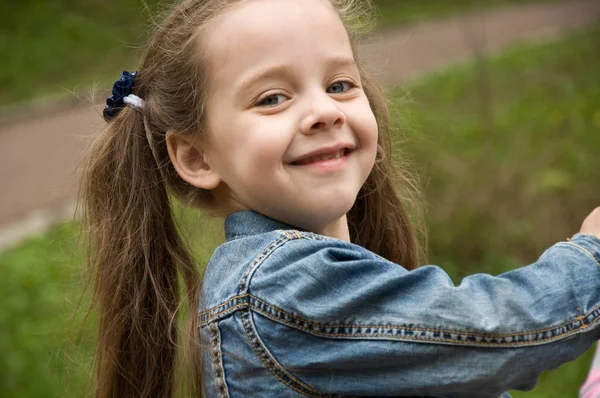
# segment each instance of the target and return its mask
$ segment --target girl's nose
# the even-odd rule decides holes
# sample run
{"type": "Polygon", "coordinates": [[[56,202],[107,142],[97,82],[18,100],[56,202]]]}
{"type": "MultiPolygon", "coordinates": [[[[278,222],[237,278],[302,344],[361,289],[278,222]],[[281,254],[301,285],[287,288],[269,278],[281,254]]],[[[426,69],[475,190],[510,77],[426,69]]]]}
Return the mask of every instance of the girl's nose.
{"type": "Polygon", "coordinates": [[[325,92],[322,92],[318,95],[314,95],[307,99],[309,103],[309,109],[301,124],[301,132],[304,134],[314,134],[320,131],[342,126],[346,121],[346,117],[339,107],[337,101],[325,92]]]}

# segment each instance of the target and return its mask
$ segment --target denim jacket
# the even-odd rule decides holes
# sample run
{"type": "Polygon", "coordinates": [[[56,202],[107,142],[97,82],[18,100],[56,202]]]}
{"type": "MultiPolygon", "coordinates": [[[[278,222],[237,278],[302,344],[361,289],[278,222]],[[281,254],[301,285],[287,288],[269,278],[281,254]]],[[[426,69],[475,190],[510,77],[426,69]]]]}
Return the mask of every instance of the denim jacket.
{"type": "Polygon", "coordinates": [[[468,276],[456,287],[441,268],[429,265],[410,271],[357,245],[299,230],[251,211],[232,213],[225,221],[226,242],[215,251],[206,269],[200,301],[200,330],[202,342],[205,397],[321,397],[354,396],[471,397],[509,396],[504,391],[511,389],[532,389],[541,371],[554,368],[579,356],[600,337],[600,241],[592,236],[579,234],[548,249],[536,263],[495,277],[483,274],[468,276]]]}

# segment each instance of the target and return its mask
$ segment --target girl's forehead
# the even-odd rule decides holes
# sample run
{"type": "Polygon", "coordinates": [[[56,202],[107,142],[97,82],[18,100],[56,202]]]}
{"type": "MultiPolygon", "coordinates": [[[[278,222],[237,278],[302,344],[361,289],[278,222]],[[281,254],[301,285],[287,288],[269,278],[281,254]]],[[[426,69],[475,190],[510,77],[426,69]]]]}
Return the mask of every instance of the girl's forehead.
{"type": "Polygon", "coordinates": [[[241,63],[268,62],[270,58],[277,58],[279,63],[282,59],[294,59],[335,52],[334,56],[343,56],[352,57],[352,49],[347,32],[338,14],[329,1],[325,0],[250,0],[239,3],[215,18],[206,28],[203,35],[204,51],[207,56],[209,65],[218,69],[231,63],[241,63]]]}

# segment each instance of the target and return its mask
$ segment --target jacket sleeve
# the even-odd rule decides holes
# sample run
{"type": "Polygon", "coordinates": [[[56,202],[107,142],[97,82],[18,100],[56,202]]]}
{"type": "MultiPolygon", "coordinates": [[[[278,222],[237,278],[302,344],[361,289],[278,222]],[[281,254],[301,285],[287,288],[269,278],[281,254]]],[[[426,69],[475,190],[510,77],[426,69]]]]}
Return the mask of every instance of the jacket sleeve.
{"type": "Polygon", "coordinates": [[[600,243],[596,237],[577,234],[569,241],[556,244],[546,251],[536,263],[495,277],[483,274],[468,276],[456,287],[441,267],[425,266],[409,272],[400,266],[385,260],[358,246],[335,240],[318,240],[298,233],[298,239],[288,240],[253,269],[248,284],[250,310],[244,324],[247,336],[264,363],[278,379],[300,393],[311,396],[360,395],[432,396],[443,397],[497,397],[509,389],[529,389],[534,386],[541,371],[554,368],[579,356],[599,338],[600,292],[600,243]]]}

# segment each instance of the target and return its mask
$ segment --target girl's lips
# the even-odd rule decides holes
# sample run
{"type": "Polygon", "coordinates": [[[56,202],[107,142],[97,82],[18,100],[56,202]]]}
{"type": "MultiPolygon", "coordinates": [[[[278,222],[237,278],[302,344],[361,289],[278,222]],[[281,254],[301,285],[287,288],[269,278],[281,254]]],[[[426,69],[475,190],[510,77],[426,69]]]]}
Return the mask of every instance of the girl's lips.
{"type": "Polygon", "coordinates": [[[346,155],[357,147],[355,145],[349,142],[339,142],[332,145],[322,147],[313,151],[304,154],[289,162],[289,164],[293,165],[297,165],[311,162],[312,161],[325,160],[328,156],[329,158],[337,156],[337,153],[341,151],[340,156],[346,155]]]}
{"type": "Polygon", "coordinates": [[[345,149],[333,154],[316,156],[292,163],[293,166],[299,167],[313,171],[320,172],[331,172],[341,170],[345,166],[352,151],[345,149]]]}
{"type": "Polygon", "coordinates": [[[350,153],[352,150],[348,148],[341,148],[341,149],[333,151],[326,153],[322,153],[311,156],[308,156],[298,160],[292,162],[291,165],[305,165],[313,163],[326,161],[333,160],[343,157],[350,153]]]}
{"type": "Polygon", "coordinates": [[[330,153],[321,154],[313,156],[307,157],[292,163],[292,164],[297,165],[303,165],[316,162],[320,162],[337,159],[345,155],[347,149],[341,149],[337,151],[330,153]]]}

